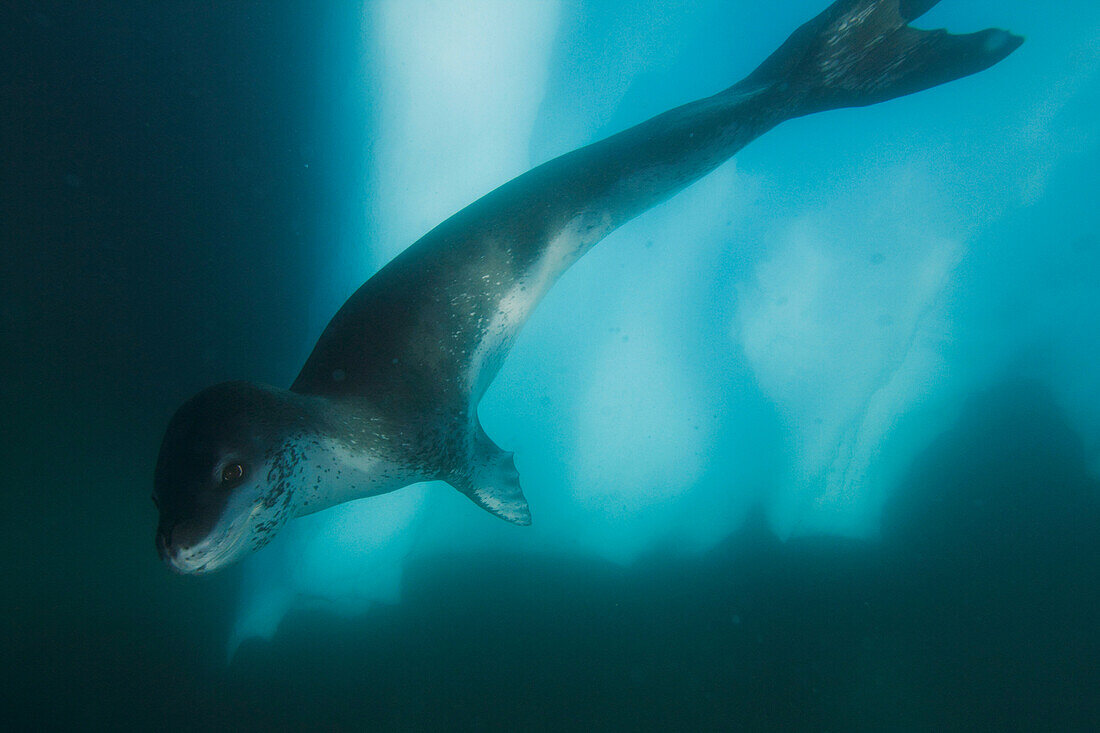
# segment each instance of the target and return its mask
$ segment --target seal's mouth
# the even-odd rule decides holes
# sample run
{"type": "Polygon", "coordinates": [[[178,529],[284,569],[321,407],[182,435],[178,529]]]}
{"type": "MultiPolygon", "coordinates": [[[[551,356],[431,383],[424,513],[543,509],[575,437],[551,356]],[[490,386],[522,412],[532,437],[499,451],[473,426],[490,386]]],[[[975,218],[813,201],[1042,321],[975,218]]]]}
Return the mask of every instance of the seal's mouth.
{"type": "Polygon", "coordinates": [[[180,574],[195,575],[213,571],[232,561],[236,557],[237,551],[249,536],[253,518],[259,513],[264,505],[258,504],[251,511],[237,526],[231,525],[224,533],[217,533],[215,537],[209,538],[192,547],[184,549],[176,548],[161,548],[162,556],[171,569],[180,574]]]}

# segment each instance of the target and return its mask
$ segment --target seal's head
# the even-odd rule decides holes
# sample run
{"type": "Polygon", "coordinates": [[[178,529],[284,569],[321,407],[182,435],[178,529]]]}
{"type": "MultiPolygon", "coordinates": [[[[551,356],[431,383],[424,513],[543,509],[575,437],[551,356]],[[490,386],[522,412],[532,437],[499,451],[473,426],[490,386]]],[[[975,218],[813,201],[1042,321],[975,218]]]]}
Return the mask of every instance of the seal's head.
{"type": "Polygon", "coordinates": [[[160,514],[156,543],[159,554],[173,569],[181,573],[196,574],[215,570],[263,546],[295,512],[287,467],[290,436],[303,422],[293,400],[293,393],[243,382],[228,382],[204,390],[184,404],[173,417],[166,432],[157,462],[153,497],[160,514]]]}

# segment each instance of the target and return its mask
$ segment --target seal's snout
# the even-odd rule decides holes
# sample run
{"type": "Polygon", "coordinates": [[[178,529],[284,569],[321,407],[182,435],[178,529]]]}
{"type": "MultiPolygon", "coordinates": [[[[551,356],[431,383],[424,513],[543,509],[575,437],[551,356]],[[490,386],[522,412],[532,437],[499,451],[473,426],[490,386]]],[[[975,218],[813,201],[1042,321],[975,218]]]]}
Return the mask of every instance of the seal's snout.
{"type": "Polygon", "coordinates": [[[191,548],[192,544],[189,540],[189,533],[186,526],[181,527],[182,522],[178,520],[171,522],[162,522],[158,528],[155,540],[156,548],[159,556],[169,567],[177,572],[184,573],[189,571],[185,566],[184,557],[191,548]]]}
{"type": "Polygon", "coordinates": [[[161,560],[173,571],[180,574],[191,574],[198,572],[191,561],[189,549],[172,543],[170,534],[158,532],[156,538],[156,547],[161,560]]]}
{"type": "Polygon", "coordinates": [[[161,524],[157,531],[155,541],[157,551],[160,558],[174,570],[179,571],[178,562],[180,550],[178,546],[173,545],[173,535],[178,522],[169,525],[161,524]]]}
{"type": "Polygon", "coordinates": [[[160,558],[172,570],[181,574],[190,575],[206,573],[234,560],[236,551],[245,544],[249,536],[250,522],[260,509],[256,507],[243,522],[234,522],[225,530],[208,530],[201,524],[188,519],[161,519],[155,537],[155,547],[160,558]]]}
{"type": "Polygon", "coordinates": [[[176,523],[168,524],[161,522],[156,533],[155,542],[158,554],[162,560],[167,560],[170,554],[172,536],[176,523]]]}

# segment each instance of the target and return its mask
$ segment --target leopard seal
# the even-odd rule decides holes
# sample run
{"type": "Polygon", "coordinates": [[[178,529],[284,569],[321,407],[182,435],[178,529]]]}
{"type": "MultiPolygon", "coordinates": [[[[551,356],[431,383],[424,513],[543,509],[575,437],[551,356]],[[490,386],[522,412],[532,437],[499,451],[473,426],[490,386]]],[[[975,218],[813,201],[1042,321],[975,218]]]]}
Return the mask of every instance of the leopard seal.
{"type": "Polygon", "coordinates": [[[344,502],[386,493],[420,481],[443,480],[496,516],[518,525],[530,524],[530,513],[511,454],[498,447],[480,426],[476,408],[526,320],[560,274],[610,232],[715,169],[749,142],[786,120],[831,109],[870,105],[925,89],[987,69],[1017,48],[1023,39],[996,28],[961,36],[907,25],[939,0],[840,0],[799,28],[749,76],[719,93],[666,112],[629,129],[545,163],[508,182],[444,221],[378,271],[336,312],[289,390],[237,381],[209,387],[186,402],[169,421],[156,465],[153,496],[160,513],[155,542],[162,558],[176,571],[193,574],[213,571],[265,545],[289,519],[344,502]]]}

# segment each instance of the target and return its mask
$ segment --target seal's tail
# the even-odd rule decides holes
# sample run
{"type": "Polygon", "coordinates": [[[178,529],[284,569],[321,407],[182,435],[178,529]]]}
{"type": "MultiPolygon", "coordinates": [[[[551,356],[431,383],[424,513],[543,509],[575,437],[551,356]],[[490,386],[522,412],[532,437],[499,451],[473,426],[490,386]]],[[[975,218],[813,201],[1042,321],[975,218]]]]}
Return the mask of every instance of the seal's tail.
{"type": "Polygon", "coordinates": [[[742,83],[750,85],[778,85],[785,94],[798,96],[795,116],[836,108],[869,105],[916,92],[984,70],[1003,59],[1022,44],[1023,38],[994,28],[966,35],[952,35],[943,30],[919,30],[906,25],[938,3],[940,0],[840,0],[800,28],[742,83]]]}

